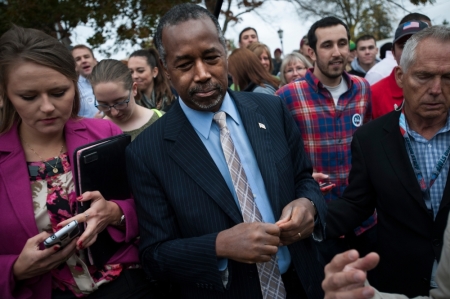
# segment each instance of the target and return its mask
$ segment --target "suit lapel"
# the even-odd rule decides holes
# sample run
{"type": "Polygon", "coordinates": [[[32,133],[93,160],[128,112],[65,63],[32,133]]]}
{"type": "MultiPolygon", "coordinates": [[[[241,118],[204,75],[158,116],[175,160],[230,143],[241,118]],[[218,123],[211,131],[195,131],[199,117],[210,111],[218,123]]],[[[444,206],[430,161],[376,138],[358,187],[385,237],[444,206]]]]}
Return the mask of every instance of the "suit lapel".
{"type": "MultiPolygon", "coordinates": [[[[27,233],[30,237],[38,234],[38,231],[34,215],[34,210],[30,183],[28,169],[26,165],[26,159],[19,137],[16,123],[8,132],[1,136],[0,147],[0,172],[7,191],[7,197],[10,201],[17,218],[27,233]]],[[[65,127],[66,143],[70,159],[71,155],[76,148],[89,142],[88,138],[79,133],[87,128],[80,122],[69,120],[65,127]]]]}
{"type": "Polygon", "coordinates": [[[169,155],[219,206],[235,223],[242,223],[242,216],[226,183],[212,158],[182,110],[180,105],[177,101],[166,116],[167,120],[165,128],[164,137],[167,141],[174,142],[170,150],[169,155]]]}
{"type": "Polygon", "coordinates": [[[6,197],[11,201],[11,205],[18,221],[26,232],[29,237],[37,235],[38,231],[34,215],[34,210],[28,171],[25,155],[20,141],[17,129],[17,124],[14,124],[12,128],[0,138],[0,177],[4,180],[4,184],[7,192],[6,197]]]}
{"type": "Polygon", "coordinates": [[[229,91],[235,103],[238,110],[257,161],[269,199],[275,218],[281,214],[282,207],[277,203],[281,202],[278,199],[278,172],[272,151],[270,132],[270,125],[263,114],[258,113],[258,104],[254,101],[249,99],[245,93],[237,93],[229,91]]]}
{"type": "Polygon", "coordinates": [[[399,127],[399,118],[400,112],[391,113],[391,117],[387,120],[384,129],[387,133],[385,138],[382,142],[386,155],[391,165],[393,170],[397,175],[403,186],[418,203],[423,208],[427,210],[425,203],[422,196],[422,193],[413,169],[405,146],[403,137],[401,135],[399,127]]]}

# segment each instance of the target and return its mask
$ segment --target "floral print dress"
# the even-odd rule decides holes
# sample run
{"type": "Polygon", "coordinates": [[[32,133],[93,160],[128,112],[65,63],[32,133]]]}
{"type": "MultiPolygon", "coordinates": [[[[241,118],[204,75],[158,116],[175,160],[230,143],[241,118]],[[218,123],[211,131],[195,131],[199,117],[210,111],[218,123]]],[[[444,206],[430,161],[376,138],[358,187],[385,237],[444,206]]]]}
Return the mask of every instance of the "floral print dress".
{"type": "MultiPolygon", "coordinates": [[[[57,158],[52,158],[44,162],[27,162],[32,193],[35,219],[40,232],[45,231],[53,234],[57,231],[56,226],[59,223],[76,215],[77,209],[77,202],[76,198],[75,185],[67,153],[63,153],[57,158]],[[58,169],[58,173],[54,173],[54,168],[58,169]]],[[[98,269],[94,266],[89,265],[85,250],[81,250],[72,255],[67,261],[51,271],[52,277],[53,288],[58,288],[62,290],[70,290],[78,297],[82,297],[93,292],[101,285],[109,282],[117,278],[121,273],[123,266],[122,264],[105,265],[102,269],[98,269]],[[63,275],[67,266],[70,270],[71,276],[63,275]]]]}

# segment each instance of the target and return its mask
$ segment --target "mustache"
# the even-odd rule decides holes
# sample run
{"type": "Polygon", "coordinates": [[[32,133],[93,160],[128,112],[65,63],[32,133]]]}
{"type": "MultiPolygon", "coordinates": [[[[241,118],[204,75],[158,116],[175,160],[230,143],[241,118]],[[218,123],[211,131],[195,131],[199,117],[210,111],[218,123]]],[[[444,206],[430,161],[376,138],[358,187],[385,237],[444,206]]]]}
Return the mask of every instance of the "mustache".
{"type": "Polygon", "coordinates": [[[216,89],[220,91],[218,92],[222,92],[223,90],[223,88],[219,83],[210,82],[203,84],[199,84],[189,89],[188,92],[191,97],[196,93],[208,92],[216,89]]]}

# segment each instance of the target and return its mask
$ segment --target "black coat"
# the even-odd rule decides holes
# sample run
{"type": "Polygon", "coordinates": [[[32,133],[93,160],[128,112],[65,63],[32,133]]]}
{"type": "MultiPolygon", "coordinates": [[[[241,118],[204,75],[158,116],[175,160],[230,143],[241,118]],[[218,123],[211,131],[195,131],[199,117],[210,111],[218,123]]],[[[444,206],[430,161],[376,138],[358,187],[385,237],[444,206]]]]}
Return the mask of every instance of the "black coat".
{"type": "MultiPolygon", "coordinates": [[[[137,137],[127,150],[128,172],[137,208],[140,230],[140,254],[144,269],[155,279],[171,282],[181,287],[181,298],[216,298],[244,299],[262,298],[255,264],[246,264],[228,260],[229,279],[228,288],[224,289],[217,263],[215,244],[217,234],[243,221],[242,216],[226,183],[211,156],[182,110],[177,101],[169,112],[137,137]]],[[[307,197],[316,203],[319,219],[315,231],[323,233],[322,221],[325,217],[326,206],[317,184],[311,177],[311,163],[305,152],[299,131],[285,105],[279,97],[255,93],[229,92],[236,104],[259,166],[271,204],[274,215],[277,220],[284,207],[293,200],[300,197],[307,197]],[[260,124],[264,124],[266,129],[261,129],[260,124]]],[[[311,237],[288,246],[295,267],[309,299],[324,298],[320,285],[323,278],[323,267],[316,259],[316,250],[311,237]]]]}
{"type": "MultiPolygon", "coordinates": [[[[378,268],[378,286],[380,291],[404,294],[410,297],[421,295],[427,295],[430,288],[430,279],[435,258],[439,260],[442,247],[442,240],[449,212],[450,202],[450,186],[448,178],[439,211],[434,222],[432,213],[428,212],[422,194],[407,153],[404,140],[399,128],[399,118],[400,112],[394,111],[365,125],[355,132],[352,143],[352,167],[349,177],[349,184],[341,199],[330,202],[328,207],[327,226],[326,232],[328,237],[337,237],[349,232],[372,213],[375,207],[378,213],[377,244],[377,250],[381,258],[378,268]]],[[[448,176],[448,172],[439,175],[448,176]]]]}

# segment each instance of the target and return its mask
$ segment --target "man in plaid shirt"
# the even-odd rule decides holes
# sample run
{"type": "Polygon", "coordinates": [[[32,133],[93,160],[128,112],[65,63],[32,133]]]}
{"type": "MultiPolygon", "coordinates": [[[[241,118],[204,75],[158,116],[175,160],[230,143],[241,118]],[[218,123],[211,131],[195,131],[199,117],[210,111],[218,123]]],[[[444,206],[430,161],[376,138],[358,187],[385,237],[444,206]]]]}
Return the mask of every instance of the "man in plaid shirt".
{"type": "MultiPolygon", "coordinates": [[[[348,183],[347,179],[351,166],[351,144],[353,133],[364,123],[370,120],[371,112],[371,95],[370,86],[364,78],[348,75],[344,71],[349,53],[349,32],[345,23],[334,17],[326,17],[312,25],[308,34],[311,55],[315,60],[315,68],[308,70],[305,77],[278,90],[277,94],[285,101],[295,120],[302,134],[306,151],[310,156],[314,169],[314,178],[319,181],[328,181],[336,185],[325,197],[326,201],[334,200],[341,196],[348,183]]],[[[376,213],[372,216],[355,229],[355,235],[347,236],[347,240],[330,240],[321,245],[322,254],[327,262],[337,253],[346,250],[348,245],[363,252],[370,250],[375,238],[375,230],[371,228],[370,232],[362,233],[376,225],[376,213]]]]}

